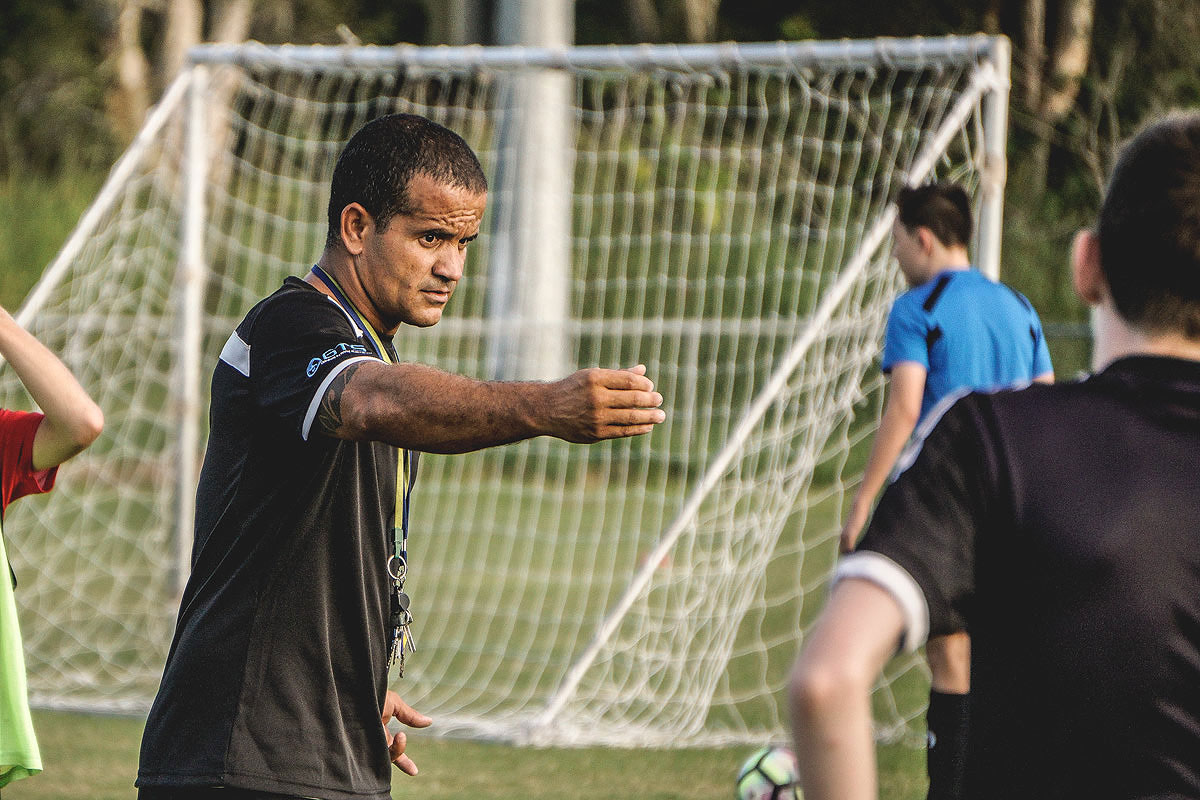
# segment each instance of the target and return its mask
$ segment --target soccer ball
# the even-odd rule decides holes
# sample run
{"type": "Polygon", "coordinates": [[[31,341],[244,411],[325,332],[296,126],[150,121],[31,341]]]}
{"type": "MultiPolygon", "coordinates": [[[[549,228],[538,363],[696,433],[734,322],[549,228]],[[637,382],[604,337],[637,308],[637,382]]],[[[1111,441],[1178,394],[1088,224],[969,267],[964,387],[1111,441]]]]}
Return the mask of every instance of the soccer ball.
{"type": "Polygon", "coordinates": [[[802,800],[802,794],[798,784],[799,774],[796,759],[792,751],[788,748],[780,746],[765,746],[754,753],[745,761],[738,773],[736,785],[736,800],[802,800]]]}

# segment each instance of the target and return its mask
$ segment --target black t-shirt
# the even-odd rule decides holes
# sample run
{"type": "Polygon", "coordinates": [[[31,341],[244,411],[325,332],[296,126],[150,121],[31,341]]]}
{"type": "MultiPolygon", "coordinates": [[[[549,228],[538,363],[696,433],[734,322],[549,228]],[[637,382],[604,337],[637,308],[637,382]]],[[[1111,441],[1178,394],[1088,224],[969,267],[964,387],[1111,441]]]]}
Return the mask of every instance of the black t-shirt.
{"type": "Polygon", "coordinates": [[[839,574],[871,578],[890,590],[906,611],[908,646],[920,645],[926,620],[930,636],[965,630],[972,638],[972,698],[967,783],[970,798],[1200,798],[1200,363],[1166,358],[1126,358],[1083,382],[967,396],[951,407],[884,495],[859,550],[839,564],[839,574]]]}
{"type": "Polygon", "coordinates": [[[227,342],[213,374],[210,437],[199,482],[192,566],[162,682],[144,731],[138,786],[218,785],[335,800],[388,799],[391,769],[380,714],[387,681],[386,654],[389,584],[386,570],[395,503],[397,449],[383,444],[342,441],[310,432],[320,399],[330,380],[348,366],[364,359],[378,360],[364,333],[333,300],[300,280],[290,277],[279,290],[253,308],[227,342]]]}

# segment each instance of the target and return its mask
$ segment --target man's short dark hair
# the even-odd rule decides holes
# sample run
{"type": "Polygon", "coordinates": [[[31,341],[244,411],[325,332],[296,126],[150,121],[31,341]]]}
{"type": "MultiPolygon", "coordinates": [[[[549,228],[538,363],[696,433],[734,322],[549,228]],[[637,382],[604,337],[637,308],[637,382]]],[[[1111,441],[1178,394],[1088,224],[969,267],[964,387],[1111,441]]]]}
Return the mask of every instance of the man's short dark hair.
{"type": "Polygon", "coordinates": [[[391,114],[371,121],[358,130],[346,145],[338,159],[332,179],[328,215],[327,247],[341,244],[340,215],[347,205],[357,202],[369,213],[380,229],[384,229],[395,215],[410,212],[408,186],[414,175],[424,174],[443,184],[477,193],[487,192],[486,178],[474,152],[458,134],[421,116],[410,114],[391,114]]]}
{"type": "Polygon", "coordinates": [[[898,193],[896,199],[900,221],[910,233],[919,227],[927,227],[945,247],[961,246],[966,247],[971,239],[973,224],[969,198],[965,190],[957,183],[927,183],[918,187],[904,187],[898,193]]]}
{"type": "Polygon", "coordinates": [[[1110,178],[1097,227],[1101,265],[1118,311],[1126,321],[1150,333],[1180,332],[1189,339],[1200,340],[1200,113],[1177,113],[1145,126],[1123,149],[1110,178]]]}

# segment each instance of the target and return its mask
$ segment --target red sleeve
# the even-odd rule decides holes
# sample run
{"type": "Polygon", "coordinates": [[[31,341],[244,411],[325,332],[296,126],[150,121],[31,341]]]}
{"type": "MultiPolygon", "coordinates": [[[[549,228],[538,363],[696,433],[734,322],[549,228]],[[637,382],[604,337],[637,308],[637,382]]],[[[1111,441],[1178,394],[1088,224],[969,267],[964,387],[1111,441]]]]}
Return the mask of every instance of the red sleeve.
{"type": "Polygon", "coordinates": [[[41,413],[0,409],[0,513],[12,501],[25,495],[44,493],[53,488],[58,466],[40,471],[34,470],[32,462],[33,439],[44,417],[41,413]]]}

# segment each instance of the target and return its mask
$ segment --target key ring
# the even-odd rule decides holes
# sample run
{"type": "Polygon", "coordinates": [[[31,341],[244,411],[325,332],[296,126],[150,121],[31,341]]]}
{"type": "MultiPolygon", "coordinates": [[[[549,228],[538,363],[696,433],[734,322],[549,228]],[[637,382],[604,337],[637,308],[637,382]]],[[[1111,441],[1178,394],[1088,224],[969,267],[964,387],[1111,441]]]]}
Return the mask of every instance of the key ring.
{"type": "Polygon", "coordinates": [[[407,563],[405,557],[398,554],[396,554],[389,557],[387,563],[387,569],[388,573],[392,579],[398,582],[404,582],[407,572],[407,563]],[[395,562],[396,566],[392,567],[395,562]]]}

